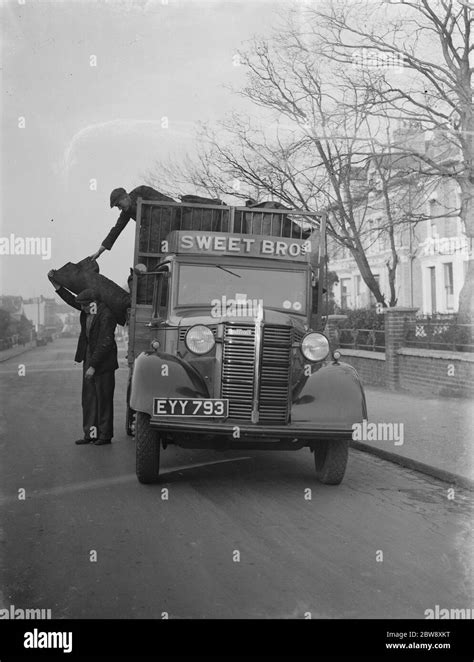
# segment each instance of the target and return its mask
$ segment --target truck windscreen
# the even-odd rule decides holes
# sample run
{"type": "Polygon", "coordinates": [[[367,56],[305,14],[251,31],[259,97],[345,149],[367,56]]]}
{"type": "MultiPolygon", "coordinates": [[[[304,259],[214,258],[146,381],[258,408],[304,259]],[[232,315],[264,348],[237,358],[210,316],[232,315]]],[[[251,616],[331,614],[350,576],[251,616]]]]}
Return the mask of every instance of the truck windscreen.
{"type": "Polygon", "coordinates": [[[181,264],[179,268],[178,297],[177,305],[182,306],[192,305],[210,307],[215,306],[216,302],[233,301],[239,302],[250,301],[259,301],[261,306],[299,314],[306,314],[307,273],[302,270],[281,270],[275,269],[261,270],[253,268],[245,268],[233,265],[191,265],[181,264]]]}

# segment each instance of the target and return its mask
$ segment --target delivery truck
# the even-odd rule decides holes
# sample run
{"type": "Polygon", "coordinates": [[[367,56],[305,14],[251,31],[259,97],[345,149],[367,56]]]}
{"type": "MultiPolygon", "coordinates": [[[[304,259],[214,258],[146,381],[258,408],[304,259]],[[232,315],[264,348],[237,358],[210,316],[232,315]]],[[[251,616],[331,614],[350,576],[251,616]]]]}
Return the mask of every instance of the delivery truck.
{"type": "Polygon", "coordinates": [[[136,438],[136,474],[141,484],[160,481],[160,455],[171,443],[182,448],[288,450],[308,449],[314,455],[315,475],[323,484],[339,484],[344,476],[353,426],[367,418],[364,390],[355,369],[342,361],[326,337],[322,302],[327,269],[325,214],[267,206],[246,207],[219,205],[159,202],[139,199],[138,206],[129,324],[128,375],[126,430],[136,438]]]}

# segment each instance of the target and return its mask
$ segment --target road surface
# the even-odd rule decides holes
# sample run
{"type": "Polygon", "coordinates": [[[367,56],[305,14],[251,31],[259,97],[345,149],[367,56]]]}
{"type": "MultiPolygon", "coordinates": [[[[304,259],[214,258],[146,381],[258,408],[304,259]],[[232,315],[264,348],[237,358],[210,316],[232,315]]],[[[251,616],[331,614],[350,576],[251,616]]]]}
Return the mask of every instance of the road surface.
{"type": "Polygon", "coordinates": [[[451,486],[361,452],[352,450],[344,484],[334,488],[315,481],[311,452],[231,452],[193,451],[170,447],[162,453],[163,484],[155,486],[140,486],[134,474],[134,441],[124,434],[124,404],[127,375],[123,354],[117,377],[116,404],[116,435],[112,446],[77,446],[72,442],[81,436],[80,386],[82,369],[73,363],[75,340],[59,340],[1,364],[2,437],[0,444],[0,546],[2,599],[4,606],[51,609],[53,618],[265,618],[422,618],[429,608],[472,608],[470,520],[473,506],[467,491],[448,492],[451,486]]]}

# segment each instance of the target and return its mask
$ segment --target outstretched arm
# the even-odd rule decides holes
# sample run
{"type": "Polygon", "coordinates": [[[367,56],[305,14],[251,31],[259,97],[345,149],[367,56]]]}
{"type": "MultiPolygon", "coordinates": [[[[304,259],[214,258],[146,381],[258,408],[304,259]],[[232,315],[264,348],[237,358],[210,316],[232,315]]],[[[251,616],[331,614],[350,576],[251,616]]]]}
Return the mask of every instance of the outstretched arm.
{"type": "Polygon", "coordinates": [[[93,260],[97,260],[100,256],[106,249],[102,244],[97,251],[89,257],[93,260]]]}
{"type": "Polygon", "coordinates": [[[124,229],[129,221],[131,217],[131,210],[126,211],[122,211],[116,223],[110,231],[106,238],[102,242],[101,248],[105,250],[110,250],[120,234],[124,229]]]}
{"type": "Polygon", "coordinates": [[[80,305],[76,301],[75,296],[68,290],[60,285],[54,278],[55,272],[53,269],[48,272],[48,278],[52,284],[56,291],[59,296],[69,305],[74,308],[78,310],[82,310],[80,305]]]}

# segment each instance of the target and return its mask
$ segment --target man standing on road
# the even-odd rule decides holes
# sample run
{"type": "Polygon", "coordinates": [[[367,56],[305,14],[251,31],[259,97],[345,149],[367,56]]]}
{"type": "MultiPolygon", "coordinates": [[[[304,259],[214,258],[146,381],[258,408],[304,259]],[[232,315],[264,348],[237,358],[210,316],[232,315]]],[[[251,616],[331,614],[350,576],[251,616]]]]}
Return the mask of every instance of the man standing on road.
{"type": "Polygon", "coordinates": [[[69,290],[60,286],[54,279],[55,271],[52,270],[47,274],[57,293],[65,302],[81,312],[80,319],[81,329],[75,357],[75,361],[83,364],[82,401],[84,437],[74,443],[101,445],[110,444],[113,436],[113,402],[115,383],[115,371],[118,367],[117,356],[117,346],[114,338],[116,321],[108,307],[98,300],[98,295],[91,289],[84,290],[75,297],[69,290]]]}
{"type": "Polygon", "coordinates": [[[119,235],[123,231],[130,219],[136,220],[137,210],[137,200],[140,197],[146,200],[155,200],[163,202],[175,202],[173,199],[157,191],[150,187],[142,185],[134,189],[128,194],[124,188],[117,188],[112,191],[110,197],[110,208],[116,207],[120,209],[121,213],[116,223],[102,243],[98,250],[90,257],[95,260],[106,250],[111,250],[111,249],[119,235]]]}

